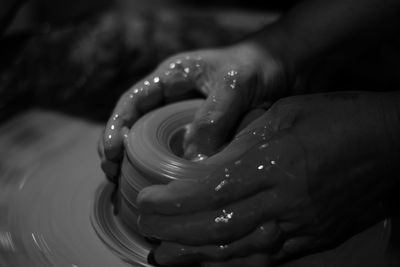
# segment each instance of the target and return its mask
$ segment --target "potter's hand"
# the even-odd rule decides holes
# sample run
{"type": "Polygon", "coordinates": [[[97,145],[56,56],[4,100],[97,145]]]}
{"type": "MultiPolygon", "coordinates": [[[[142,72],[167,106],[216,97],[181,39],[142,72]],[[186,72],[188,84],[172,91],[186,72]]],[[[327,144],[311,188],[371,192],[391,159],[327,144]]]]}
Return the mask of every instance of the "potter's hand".
{"type": "Polygon", "coordinates": [[[398,115],[395,104],[400,98],[392,94],[356,93],[351,92],[314,95],[286,98],[278,102],[241,132],[228,147],[208,160],[221,166],[207,177],[199,180],[179,180],[166,185],[151,186],[141,191],[137,200],[141,215],[139,226],[143,234],[163,240],[154,252],[152,259],[162,265],[172,266],[197,262],[227,262],[226,266],[230,266],[230,258],[242,258],[242,266],[272,266],[280,262],[338,245],[354,234],[382,219],[384,215],[383,200],[395,186],[393,173],[398,173],[399,144],[398,137],[399,130],[398,115]],[[252,257],[258,261],[252,262],[252,257]]]}
{"type": "Polygon", "coordinates": [[[241,44],[227,48],[186,53],[170,58],[160,65],[157,70],[126,92],[119,101],[107,125],[99,147],[103,169],[110,178],[116,177],[123,150],[123,135],[141,115],[166,103],[193,97],[196,92],[202,94],[207,98],[205,103],[198,111],[186,134],[184,144],[186,158],[193,158],[200,154],[209,155],[217,149],[225,142],[233,128],[244,113],[254,106],[261,105],[283,93],[288,83],[286,76],[284,64],[278,56],[273,55],[264,48],[262,50],[252,43],[241,44]]]}

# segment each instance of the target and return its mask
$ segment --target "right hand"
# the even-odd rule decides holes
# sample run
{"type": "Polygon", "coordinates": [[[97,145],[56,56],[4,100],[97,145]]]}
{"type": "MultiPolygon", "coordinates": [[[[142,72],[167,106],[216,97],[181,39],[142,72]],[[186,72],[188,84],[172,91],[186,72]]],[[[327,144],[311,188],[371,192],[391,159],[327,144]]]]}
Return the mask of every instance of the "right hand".
{"type": "Polygon", "coordinates": [[[280,57],[266,49],[262,49],[252,43],[248,42],[225,48],[205,50],[185,53],[174,56],[160,64],[157,69],[122,95],[111,116],[99,144],[99,151],[102,161],[102,169],[111,181],[115,181],[118,175],[120,162],[123,155],[123,141],[133,123],[142,115],[164,104],[193,97],[194,91],[207,97],[205,103],[197,112],[193,121],[187,129],[184,140],[185,158],[194,159],[200,155],[210,156],[218,150],[233,134],[238,123],[245,113],[255,107],[264,105],[268,106],[274,100],[286,94],[289,88],[293,83],[293,79],[289,78],[288,63],[280,57]]]}

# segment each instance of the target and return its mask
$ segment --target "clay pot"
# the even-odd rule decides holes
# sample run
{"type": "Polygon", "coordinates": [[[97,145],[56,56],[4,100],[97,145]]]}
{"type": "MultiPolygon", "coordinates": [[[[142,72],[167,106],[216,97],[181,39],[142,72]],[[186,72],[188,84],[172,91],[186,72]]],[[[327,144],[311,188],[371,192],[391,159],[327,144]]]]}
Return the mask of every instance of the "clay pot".
{"type": "MultiPolygon", "coordinates": [[[[126,145],[126,154],[123,160],[119,186],[119,216],[122,222],[132,230],[137,233],[136,223],[138,215],[136,204],[136,197],[140,190],[147,186],[154,184],[164,184],[176,179],[197,179],[206,175],[210,171],[210,167],[204,164],[191,162],[182,158],[182,139],[185,126],[192,121],[196,110],[201,104],[203,100],[192,100],[169,105],[149,113],[136,122],[130,131],[126,145]]],[[[341,266],[345,267],[366,266],[373,267],[387,261],[387,248],[390,235],[390,221],[386,220],[353,237],[335,249],[312,255],[288,263],[282,266],[289,267],[309,266],[314,267],[330,267],[341,266]]],[[[238,129],[245,127],[250,122],[262,114],[263,110],[255,110],[246,115],[238,129]]]]}
{"type": "Polygon", "coordinates": [[[120,197],[119,202],[119,214],[123,222],[136,231],[137,210],[135,202],[138,192],[145,187],[154,184],[165,184],[175,179],[197,179],[207,174],[210,170],[203,164],[192,162],[181,157],[183,150],[182,143],[185,126],[192,121],[196,111],[204,100],[192,100],[173,104],[163,107],[147,114],[137,121],[130,131],[126,147],[126,153],[122,165],[119,186],[120,197]]]}

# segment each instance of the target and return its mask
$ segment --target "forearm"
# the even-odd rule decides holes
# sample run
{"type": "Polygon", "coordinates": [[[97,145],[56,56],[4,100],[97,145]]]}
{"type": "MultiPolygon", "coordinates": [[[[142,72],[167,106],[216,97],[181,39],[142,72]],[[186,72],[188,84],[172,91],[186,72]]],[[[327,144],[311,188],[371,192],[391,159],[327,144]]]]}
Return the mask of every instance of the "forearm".
{"type": "Polygon", "coordinates": [[[286,50],[291,56],[296,65],[300,65],[313,60],[320,55],[334,47],[345,42],[350,42],[362,36],[366,35],[371,39],[382,36],[392,25],[400,13],[400,1],[396,0],[307,0],[300,3],[287,13],[282,18],[279,22],[279,26],[284,33],[287,40],[286,50]]]}
{"type": "Polygon", "coordinates": [[[267,27],[249,39],[251,41],[263,49],[267,49],[269,53],[277,54],[285,63],[289,73],[297,73],[307,69],[337,47],[345,48],[359,42],[361,43],[360,49],[374,42],[381,40],[384,35],[391,32],[395,25],[399,20],[400,1],[394,0],[304,0],[296,5],[275,23],[267,27]]]}

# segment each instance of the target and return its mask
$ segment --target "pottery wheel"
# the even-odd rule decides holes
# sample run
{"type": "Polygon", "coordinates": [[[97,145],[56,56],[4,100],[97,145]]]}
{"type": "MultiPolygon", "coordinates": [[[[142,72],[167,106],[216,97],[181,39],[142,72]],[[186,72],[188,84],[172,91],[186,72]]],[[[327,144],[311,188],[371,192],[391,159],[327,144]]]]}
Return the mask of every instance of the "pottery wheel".
{"type": "Polygon", "coordinates": [[[129,242],[123,239],[126,233],[112,214],[111,201],[112,186],[105,181],[104,175],[100,169],[96,148],[102,127],[62,115],[41,111],[31,111],[2,126],[0,130],[0,147],[3,151],[0,163],[0,266],[8,267],[83,266],[115,267],[134,266],[146,266],[147,249],[143,240],[138,236],[130,235],[129,242]],[[124,255],[123,245],[128,245],[129,258],[124,255]],[[102,226],[109,226],[113,227],[109,235],[102,226]],[[112,239],[113,235],[119,242],[112,239]]]}
{"type": "MultiPolygon", "coordinates": [[[[148,266],[145,262],[149,246],[133,229],[123,222],[123,217],[114,215],[110,199],[115,188],[106,181],[100,168],[96,149],[101,127],[67,116],[36,110],[19,116],[0,128],[0,146],[2,153],[0,160],[0,266],[14,267],[27,266],[39,267],[50,266],[97,266],[101,267],[148,266]]],[[[389,239],[390,223],[385,221],[352,238],[337,249],[313,255],[285,265],[286,267],[307,266],[323,267],[328,266],[380,266],[371,264],[382,259],[389,239]]],[[[134,181],[128,191],[135,192],[138,188],[134,181]]],[[[124,173],[128,177],[130,173],[126,168],[124,173]]],[[[132,182],[131,175],[127,181],[132,182]]]]}

